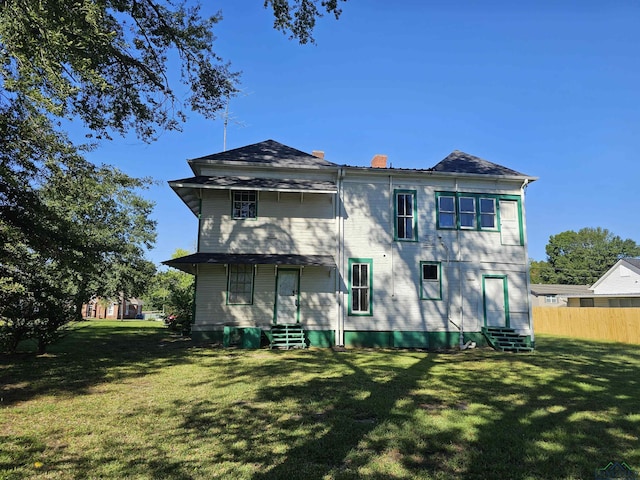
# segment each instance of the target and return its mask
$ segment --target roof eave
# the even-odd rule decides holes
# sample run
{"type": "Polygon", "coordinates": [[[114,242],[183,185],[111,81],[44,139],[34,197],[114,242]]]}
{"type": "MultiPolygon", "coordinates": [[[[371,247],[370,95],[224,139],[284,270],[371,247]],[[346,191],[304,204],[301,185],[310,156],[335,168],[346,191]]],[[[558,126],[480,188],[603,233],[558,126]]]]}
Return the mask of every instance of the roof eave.
{"type": "Polygon", "coordinates": [[[210,189],[217,190],[244,190],[249,189],[253,191],[282,192],[289,193],[314,193],[333,194],[337,193],[337,189],[323,189],[301,188],[285,188],[263,187],[254,187],[256,186],[247,187],[224,185],[201,184],[191,183],[169,182],[169,184],[173,189],[178,188],[210,189]]]}
{"type": "Polygon", "coordinates": [[[376,173],[380,172],[384,172],[385,175],[394,174],[424,174],[430,176],[457,177],[477,178],[482,179],[509,180],[516,180],[524,182],[526,179],[530,184],[540,178],[527,175],[501,175],[458,172],[445,172],[428,169],[408,169],[386,168],[381,168],[350,166],[346,165],[342,167],[346,170],[364,171],[376,173]]]}

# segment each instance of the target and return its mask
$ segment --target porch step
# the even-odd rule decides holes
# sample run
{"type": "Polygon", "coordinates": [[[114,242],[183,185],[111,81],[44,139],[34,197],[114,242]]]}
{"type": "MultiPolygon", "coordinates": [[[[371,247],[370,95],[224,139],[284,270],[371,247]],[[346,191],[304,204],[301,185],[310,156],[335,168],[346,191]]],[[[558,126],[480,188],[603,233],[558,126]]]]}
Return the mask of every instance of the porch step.
{"type": "Polygon", "coordinates": [[[281,324],[272,326],[271,331],[271,338],[270,348],[284,349],[299,348],[306,348],[306,342],[303,327],[299,324],[281,324]]]}
{"type": "Polygon", "coordinates": [[[522,352],[531,352],[534,350],[529,343],[526,336],[518,334],[514,329],[507,327],[482,327],[482,332],[487,339],[489,344],[496,350],[507,352],[513,352],[517,353],[522,352]]]}

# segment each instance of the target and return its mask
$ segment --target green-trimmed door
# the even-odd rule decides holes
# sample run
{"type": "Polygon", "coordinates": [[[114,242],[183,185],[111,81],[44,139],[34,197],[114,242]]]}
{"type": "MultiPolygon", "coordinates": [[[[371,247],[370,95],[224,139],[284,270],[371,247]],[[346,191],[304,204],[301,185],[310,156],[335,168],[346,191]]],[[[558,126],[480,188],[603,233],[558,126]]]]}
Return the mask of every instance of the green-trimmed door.
{"type": "Polygon", "coordinates": [[[504,275],[483,275],[483,282],[484,323],[488,327],[509,327],[509,311],[508,296],[507,277],[504,275]]]}
{"type": "Polygon", "coordinates": [[[299,297],[300,299],[299,285],[300,281],[299,276],[299,270],[295,269],[278,269],[277,280],[274,323],[279,324],[291,324],[299,322],[299,297]]]}

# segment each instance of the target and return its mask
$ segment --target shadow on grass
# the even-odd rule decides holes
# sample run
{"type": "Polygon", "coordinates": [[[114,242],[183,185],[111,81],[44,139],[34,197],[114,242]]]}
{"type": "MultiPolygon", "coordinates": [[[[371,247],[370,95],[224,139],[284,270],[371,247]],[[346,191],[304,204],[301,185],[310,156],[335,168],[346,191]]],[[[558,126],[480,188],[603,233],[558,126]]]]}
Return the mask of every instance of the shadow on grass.
{"type": "Polygon", "coordinates": [[[404,363],[387,362],[383,359],[394,352],[351,351],[346,353],[316,352],[269,364],[266,369],[248,371],[240,364],[232,365],[223,375],[228,382],[251,379],[257,387],[252,399],[222,406],[203,401],[188,405],[183,427],[204,442],[215,440],[223,445],[220,454],[205,461],[231,465],[222,476],[233,477],[233,465],[255,465],[255,471],[244,472],[244,478],[264,479],[317,478],[453,478],[568,479],[593,478],[594,471],[612,461],[625,461],[631,465],[640,465],[639,439],[640,415],[638,376],[640,353],[627,346],[552,338],[540,340],[538,352],[530,355],[504,354],[485,349],[453,354],[398,353],[404,363]],[[273,405],[285,405],[285,412],[274,417],[273,405]],[[296,383],[296,375],[312,379],[296,383]]]}
{"type": "Polygon", "coordinates": [[[62,341],[51,346],[48,354],[20,353],[12,355],[0,355],[0,407],[7,406],[45,394],[66,395],[76,395],[86,393],[89,388],[102,382],[149,374],[166,366],[189,361],[186,345],[191,346],[191,342],[186,338],[173,335],[158,323],[126,322],[82,322],[62,341]]]}
{"type": "MultiPolygon", "coordinates": [[[[568,479],[593,478],[595,470],[612,461],[625,461],[637,470],[640,465],[639,433],[640,429],[640,350],[630,346],[539,336],[537,353],[529,355],[504,354],[485,349],[449,354],[400,351],[354,350],[337,353],[329,349],[293,352],[210,350],[168,338],[165,330],[150,331],[123,326],[124,330],[78,331],[48,357],[26,357],[0,367],[0,374],[10,403],[48,393],[81,394],[97,383],[150,374],[168,366],[191,363],[207,370],[182,393],[146,416],[182,415],[176,426],[164,432],[162,440],[143,445],[115,440],[95,454],[61,461],[59,471],[72,464],[75,477],[92,476],[97,465],[112,465],[111,478],[131,477],[184,479],[209,478],[295,479],[300,478],[370,479],[453,478],[568,479]],[[230,402],[219,391],[233,392],[233,385],[242,385],[243,397],[229,392],[230,402]]],[[[27,438],[13,444],[32,455],[44,446],[27,438]]]]}

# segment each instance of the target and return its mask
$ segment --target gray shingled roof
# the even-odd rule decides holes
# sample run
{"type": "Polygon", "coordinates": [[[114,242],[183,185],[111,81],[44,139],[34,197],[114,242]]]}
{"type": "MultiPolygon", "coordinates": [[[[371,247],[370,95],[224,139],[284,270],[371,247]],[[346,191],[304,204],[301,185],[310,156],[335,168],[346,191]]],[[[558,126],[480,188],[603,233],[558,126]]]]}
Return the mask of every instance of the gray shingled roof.
{"type": "Polygon", "coordinates": [[[503,166],[493,163],[458,150],[455,150],[430,170],[438,172],[457,173],[478,174],[493,175],[516,176],[526,177],[527,175],[521,173],[503,166]]]}
{"type": "Polygon", "coordinates": [[[640,269],[640,259],[638,258],[623,258],[624,261],[639,269],[640,269]]]}
{"type": "Polygon", "coordinates": [[[335,259],[329,255],[311,255],[289,254],[243,254],[209,253],[201,252],[193,254],[163,262],[164,264],[192,274],[196,273],[194,265],[203,264],[211,265],[228,264],[271,265],[306,266],[336,267],[335,259]]]}
{"type": "Polygon", "coordinates": [[[196,176],[188,178],[170,181],[169,184],[196,216],[199,212],[200,198],[196,190],[200,188],[215,189],[225,189],[285,192],[336,193],[337,189],[335,182],[325,181],[295,180],[224,176],[196,176]]]}
{"type": "Polygon", "coordinates": [[[189,161],[192,164],[204,163],[231,162],[238,162],[267,165],[281,167],[335,167],[337,165],[307,153],[282,144],[276,141],[270,139],[265,141],[214,154],[193,159],[189,161]]]}
{"type": "Polygon", "coordinates": [[[305,192],[335,193],[337,190],[335,182],[328,181],[293,180],[269,178],[237,177],[229,176],[197,176],[184,179],[176,180],[169,182],[172,187],[177,186],[193,186],[214,188],[221,189],[249,189],[259,191],[282,191],[305,192]]]}

